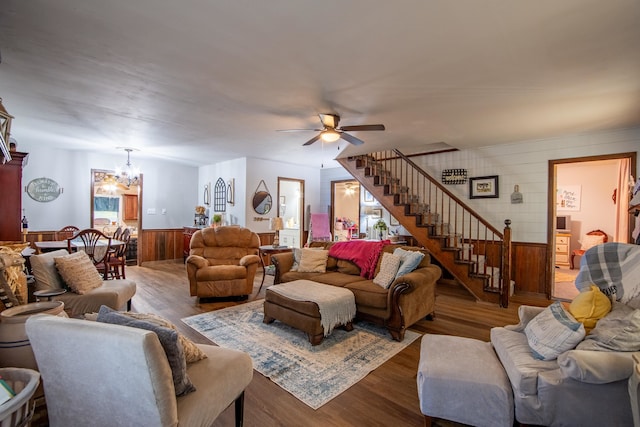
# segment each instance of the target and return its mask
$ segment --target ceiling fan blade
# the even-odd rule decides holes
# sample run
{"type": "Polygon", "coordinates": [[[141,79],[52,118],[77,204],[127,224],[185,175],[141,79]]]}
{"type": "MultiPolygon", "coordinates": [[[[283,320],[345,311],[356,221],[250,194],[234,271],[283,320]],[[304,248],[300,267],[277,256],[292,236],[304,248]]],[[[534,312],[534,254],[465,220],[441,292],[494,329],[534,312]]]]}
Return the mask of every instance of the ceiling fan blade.
{"type": "Polygon", "coordinates": [[[319,134],[317,135],[302,145],[305,146],[310,145],[312,144],[321,138],[321,135],[319,134]]]}
{"type": "Polygon", "coordinates": [[[324,130],[322,129],[281,129],[279,130],[275,130],[278,132],[291,132],[308,131],[316,131],[318,132],[324,130]]]}
{"type": "Polygon", "coordinates": [[[360,145],[364,143],[365,142],[353,136],[343,132],[342,134],[341,132],[341,138],[345,140],[354,145],[360,145]]]}
{"type": "Polygon", "coordinates": [[[340,130],[347,131],[383,131],[385,130],[385,126],[381,124],[374,124],[370,125],[362,125],[344,126],[340,128],[340,130]]]}

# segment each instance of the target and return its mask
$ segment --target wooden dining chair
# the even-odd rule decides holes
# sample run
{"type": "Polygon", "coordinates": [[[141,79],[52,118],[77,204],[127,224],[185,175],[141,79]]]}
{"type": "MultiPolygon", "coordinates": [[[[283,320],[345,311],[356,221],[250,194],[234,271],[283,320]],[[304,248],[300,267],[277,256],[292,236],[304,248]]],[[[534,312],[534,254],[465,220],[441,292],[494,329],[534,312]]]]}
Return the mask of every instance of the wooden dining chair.
{"type": "Polygon", "coordinates": [[[114,233],[113,234],[112,238],[116,240],[121,240],[121,235],[122,237],[123,230],[121,226],[118,226],[114,233]]]}
{"type": "Polygon", "coordinates": [[[105,280],[108,278],[108,266],[107,262],[109,255],[109,251],[111,248],[111,238],[100,231],[95,229],[85,229],[81,230],[71,238],[67,239],[67,247],[69,254],[77,247],[78,243],[84,247],[81,249],[85,251],[97,269],[103,276],[105,280]],[[74,248],[74,242],[76,246],[74,248]]]}
{"type": "Polygon", "coordinates": [[[74,236],[80,229],[78,227],[71,225],[69,225],[64,227],[58,231],[55,232],[55,239],[56,241],[60,241],[68,239],[74,236]]]}
{"type": "Polygon", "coordinates": [[[110,251],[107,261],[108,274],[113,278],[118,279],[126,279],[125,270],[128,247],[131,237],[129,228],[126,228],[118,240],[124,242],[124,244],[117,246],[110,251]]]}

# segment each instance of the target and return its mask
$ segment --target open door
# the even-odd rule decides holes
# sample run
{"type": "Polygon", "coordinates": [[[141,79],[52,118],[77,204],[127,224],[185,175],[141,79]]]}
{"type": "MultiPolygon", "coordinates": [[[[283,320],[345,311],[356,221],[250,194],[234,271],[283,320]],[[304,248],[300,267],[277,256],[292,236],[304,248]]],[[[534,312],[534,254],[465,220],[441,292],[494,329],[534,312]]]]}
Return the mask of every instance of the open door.
{"type": "Polygon", "coordinates": [[[613,155],[553,160],[549,161],[549,196],[548,237],[550,252],[548,297],[553,299],[572,300],[578,293],[573,282],[579,271],[581,252],[592,239],[584,237],[590,232],[604,231],[606,241],[615,242],[632,243],[631,236],[633,216],[629,213],[630,187],[634,182],[633,173],[636,169],[636,153],[622,153],[613,155]]]}

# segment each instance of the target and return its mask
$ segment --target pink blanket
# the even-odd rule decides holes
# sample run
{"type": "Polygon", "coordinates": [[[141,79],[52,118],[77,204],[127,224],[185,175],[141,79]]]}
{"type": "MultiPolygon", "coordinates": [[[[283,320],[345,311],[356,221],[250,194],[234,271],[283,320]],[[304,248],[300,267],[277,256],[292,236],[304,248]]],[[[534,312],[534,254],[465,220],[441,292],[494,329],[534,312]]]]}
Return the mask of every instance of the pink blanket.
{"type": "Polygon", "coordinates": [[[384,245],[390,244],[390,240],[375,241],[353,240],[354,241],[338,242],[334,243],[329,250],[329,256],[339,259],[348,260],[353,262],[359,267],[361,271],[360,275],[368,279],[372,279],[374,277],[376,265],[381,252],[384,245]]]}

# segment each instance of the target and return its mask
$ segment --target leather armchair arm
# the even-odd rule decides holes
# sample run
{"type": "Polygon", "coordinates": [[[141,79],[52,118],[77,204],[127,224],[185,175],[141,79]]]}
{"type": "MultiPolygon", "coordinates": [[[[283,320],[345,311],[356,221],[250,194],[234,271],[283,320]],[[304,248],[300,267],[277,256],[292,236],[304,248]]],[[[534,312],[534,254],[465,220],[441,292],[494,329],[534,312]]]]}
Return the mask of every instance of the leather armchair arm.
{"type": "Polygon", "coordinates": [[[258,255],[252,254],[250,255],[246,255],[242,257],[239,261],[239,265],[244,266],[248,266],[254,264],[260,263],[260,258],[258,255]]]}
{"type": "Polygon", "coordinates": [[[436,282],[441,276],[442,272],[440,268],[434,265],[430,265],[428,266],[419,268],[395,279],[391,285],[389,295],[393,294],[393,289],[397,286],[402,285],[407,288],[402,293],[407,293],[423,286],[433,286],[432,284],[436,282]]]}
{"type": "Polygon", "coordinates": [[[191,255],[187,257],[186,262],[188,264],[190,264],[196,267],[197,269],[202,268],[209,266],[209,261],[206,259],[198,255],[191,255]]]}

